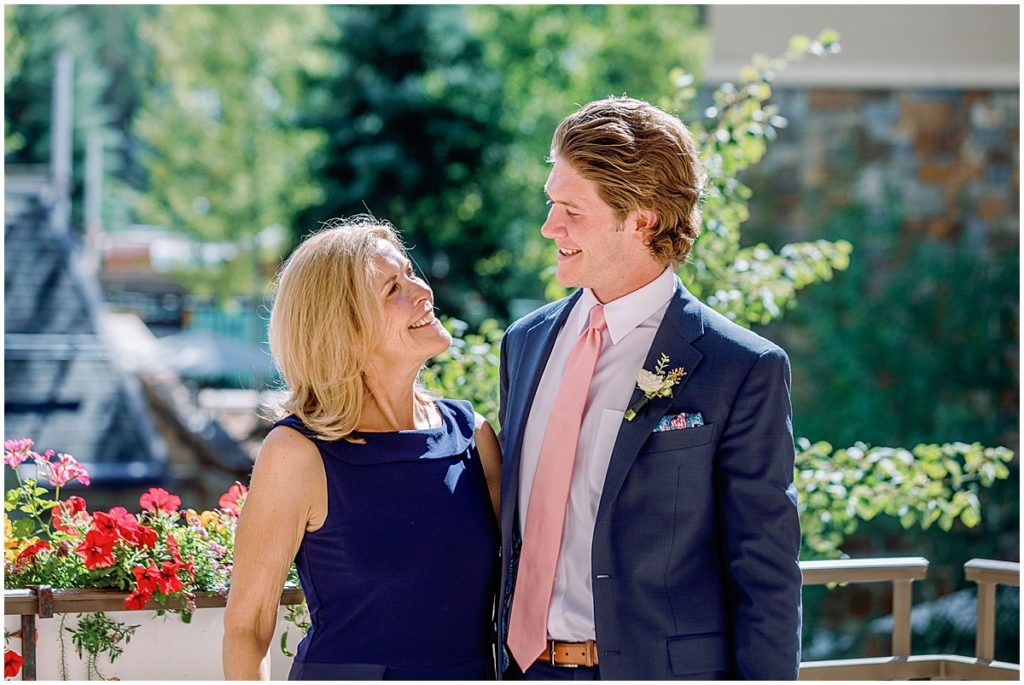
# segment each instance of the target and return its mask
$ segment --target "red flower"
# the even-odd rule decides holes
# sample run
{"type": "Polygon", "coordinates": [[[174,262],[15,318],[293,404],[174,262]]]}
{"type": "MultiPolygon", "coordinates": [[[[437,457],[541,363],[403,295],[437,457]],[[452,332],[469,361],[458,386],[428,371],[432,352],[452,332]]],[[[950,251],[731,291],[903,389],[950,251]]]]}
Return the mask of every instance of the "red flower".
{"type": "Polygon", "coordinates": [[[140,497],[140,506],[147,511],[177,512],[181,502],[179,497],[172,495],[162,488],[150,488],[147,492],[140,497]]]}
{"type": "Polygon", "coordinates": [[[183,560],[180,554],[180,550],[176,538],[170,534],[167,537],[167,543],[173,559],[182,567],[186,568],[189,574],[190,578],[194,579],[194,565],[190,556],[190,561],[186,563],[183,560]]]}
{"type": "Polygon", "coordinates": [[[31,563],[35,555],[41,550],[51,548],[49,543],[44,540],[40,540],[26,548],[19,554],[16,560],[16,563],[31,563]]]}
{"type": "Polygon", "coordinates": [[[159,583],[159,587],[160,591],[166,594],[171,594],[181,589],[185,586],[178,577],[177,570],[185,566],[177,562],[170,562],[164,561],[162,567],[159,583]]]}
{"type": "Polygon", "coordinates": [[[120,537],[118,529],[118,523],[116,519],[108,513],[98,511],[93,513],[93,521],[91,530],[95,531],[106,540],[108,540],[112,543],[120,537]]]}
{"type": "Polygon", "coordinates": [[[136,566],[132,570],[137,582],[137,592],[150,596],[159,589],[159,585],[162,577],[160,572],[155,566],[153,561],[151,560],[148,567],[136,566]]]}
{"type": "Polygon", "coordinates": [[[112,524],[117,535],[132,544],[150,547],[154,546],[156,541],[156,533],[149,527],[139,523],[135,516],[122,507],[113,507],[107,516],[112,524]]]}
{"type": "Polygon", "coordinates": [[[156,544],[157,538],[156,532],[153,528],[140,524],[136,524],[132,529],[127,530],[122,529],[122,534],[126,540],[140,546],[152,548],[156,544]]]}
{"type": "Polygon", "coordinates": [[[90,569],[108,567],[114,564],[113,549],[116,539],[105,535],[96,529],[92,529],[87,532],[85,539],[75,548],[85,560],[85,566],[90,569]]]}
{"type": "Polygon", "coordinates": [[[108,512],[109,516],[120,526],[130,525],[137,522],[137,520],[135,516],[127,511],[124,507],[113,507],[108,512]]]}
{"type": "Polygon", "coordinates": [[[66,521],[72,518],[79,513],[86,511],[86,502],[83,498],[76,496],[72,496],[52,509],[52,523],[55,530],[66,531],[70,530],[66,521]]]}
{"type": "Polygon", "coordinates": [[[218,503],[220,508],[235,515],[239,515],[244,502],[245,496],[248,491],[247,487],[236,481],[220,498],[218,503]]]}
{"type": "Polygon", "coordinates": [[[142,610],[152,597],[150,593],[139,591],[133,592],[125,598],[125,607],[129,610],[142,610]]]}
{"type": "Polygon", "coordinates": [[[23,658],[17,653],[11,650],[5,650],[5,677],[9,678],[18,674],[21,669],[23,658]]]}

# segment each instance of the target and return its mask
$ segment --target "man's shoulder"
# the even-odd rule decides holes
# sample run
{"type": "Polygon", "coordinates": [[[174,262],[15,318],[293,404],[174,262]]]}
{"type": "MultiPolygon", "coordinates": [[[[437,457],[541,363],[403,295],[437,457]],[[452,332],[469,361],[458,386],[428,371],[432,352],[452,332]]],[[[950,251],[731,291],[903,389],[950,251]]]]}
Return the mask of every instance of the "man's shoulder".
{"type": "Polygon", "coordinates": [[[571,306],[575,293],[550,303],[544,305],[513,322],[506,330],[506,336],[514,336],[522,333],[528,330],[537,324],[548,319],[566,306],[571,306]]]}
{"type": "Polygon", "coordinates": [[[704,328],[700,346],[713,350],[716,355],[723,355],[737,360],[746,359],[752,361],[764,356],[769,356],[786,358],[786,353],[781,347],[772,341],[734,322],[702,302],[700,304],[704,328]]]}

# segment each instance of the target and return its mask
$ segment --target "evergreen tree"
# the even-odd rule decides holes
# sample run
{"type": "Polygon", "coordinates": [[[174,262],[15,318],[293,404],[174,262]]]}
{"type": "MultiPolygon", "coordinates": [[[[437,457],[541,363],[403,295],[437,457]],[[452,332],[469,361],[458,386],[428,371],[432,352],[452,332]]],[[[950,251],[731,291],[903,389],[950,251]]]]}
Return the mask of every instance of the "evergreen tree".
{"type": "Polygon", "coordinates": [[[468,31],[461,6],[333,6],[328,11],[334,31],[327,44],[335,59],[329,74],[310,83],[308,121],[324,129],[329,142],[316,159],[315,170],[324,187],[324,200],[305,211],[295,241],[329,218],[368,212],[396,224],[420,270],[433,288],[440,311],[475,321],[490,313],[502,313],[503,302],[492,299],[496,284],[474,267],[493,253],[501,241],[502,225],[493,220],[500,187],[499,176],[507,136],[498,122],[501,109],[501,82],[498,74],[484,66],[482,42],[468,31]]]}

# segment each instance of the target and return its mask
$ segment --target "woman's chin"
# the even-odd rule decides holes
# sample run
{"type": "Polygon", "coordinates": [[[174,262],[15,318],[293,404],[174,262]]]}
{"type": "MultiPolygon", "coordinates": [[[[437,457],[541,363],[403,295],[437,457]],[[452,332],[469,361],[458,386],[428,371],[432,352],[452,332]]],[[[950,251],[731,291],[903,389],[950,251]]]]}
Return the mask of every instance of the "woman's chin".
{"type": "Polygon", "coordinates": [[[439,330],[438,335],[438,339],[428,359],[443,353],[447,351],[450,347],[452,342],[452,336],[442,326],[438,325],[439,330]]]}

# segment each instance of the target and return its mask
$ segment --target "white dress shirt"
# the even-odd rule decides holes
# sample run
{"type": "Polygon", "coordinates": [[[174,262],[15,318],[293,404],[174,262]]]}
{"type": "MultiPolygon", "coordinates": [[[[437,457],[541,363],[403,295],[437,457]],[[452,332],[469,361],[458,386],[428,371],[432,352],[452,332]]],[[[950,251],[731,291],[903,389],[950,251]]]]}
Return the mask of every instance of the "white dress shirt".
{"type": "MultiPolygon", "coordinates": [[[[666,269],[660,276],[640,289],[604,305],[604,312],[607,324],[585,407],[578,444],[548,619],[549,639],[576,642],[595,639],[591,566],[591,547],[597,511],[612,450],[636,383],[637,372],[641,369],[673,294],[678,279],[671,269],[666,269]]],[[[571,351],[587,325],[591,308],[599,302],[590,289],[584,289],[557,337],[539,384],[527,421],[521,455],[519,499],[519,530],[524,530],[532,484],[536,471],[545,430],[571,351]]]]}

